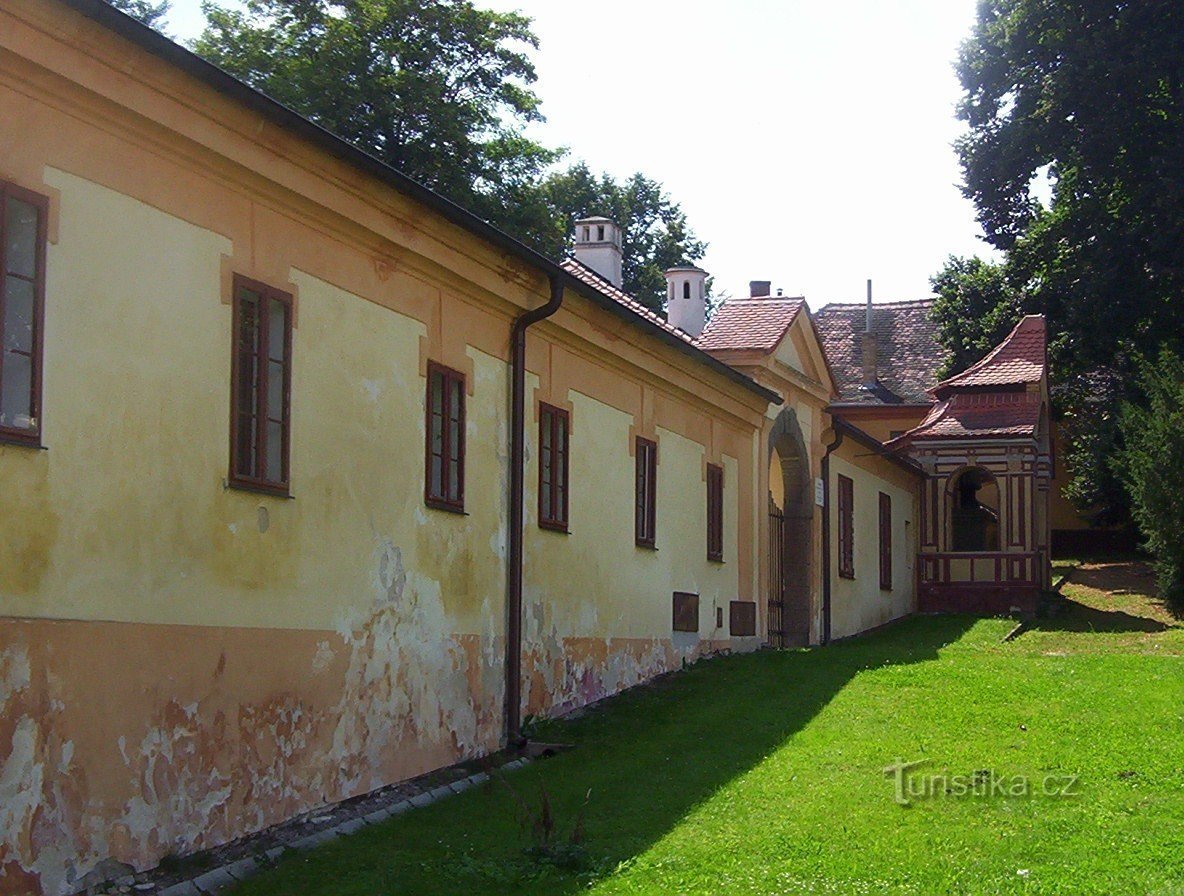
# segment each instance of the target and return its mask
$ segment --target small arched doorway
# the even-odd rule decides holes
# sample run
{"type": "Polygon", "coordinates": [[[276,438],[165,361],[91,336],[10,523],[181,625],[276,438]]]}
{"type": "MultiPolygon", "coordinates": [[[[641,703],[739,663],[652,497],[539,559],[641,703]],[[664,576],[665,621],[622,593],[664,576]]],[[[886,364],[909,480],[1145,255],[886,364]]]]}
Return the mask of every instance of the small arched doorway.
{"type": "Polygon", "coordinates": [[[963,470],[950,479],[950,529],[950,549],[955,552],[999,552],[999,488],[997,480],[991,473],[980,467],[971,467],[963,470]]]}
{"type": "Polygon", "coordinates": [[[809,459],[796,415],[791,408],[784,408],[776,421],[769,437],[769,594],[768,635],[772,647],[806,646],[810,637],[810,569],[814,507],[811,493],[809,459]]]}

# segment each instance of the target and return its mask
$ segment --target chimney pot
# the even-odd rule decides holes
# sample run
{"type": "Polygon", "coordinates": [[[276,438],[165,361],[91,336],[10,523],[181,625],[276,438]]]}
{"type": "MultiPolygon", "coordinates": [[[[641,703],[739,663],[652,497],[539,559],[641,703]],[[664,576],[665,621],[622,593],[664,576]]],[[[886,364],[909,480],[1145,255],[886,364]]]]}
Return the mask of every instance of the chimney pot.
{"type": "Polygon", "coordinates": [[[750,298],[760,298],[769,297],[771,292],[771,281],[763,280],[752,280],[750,283],[750,298]]]}
{"type": "Polygon", "coordinates": [[[686,265],[667,269],[665,273],[667,284],[667,319],[670,324],[682,330],[696,340],[704,330],[706,319],[706,286],[707,272],[693,265],[686,265]]]}
{"type": "Polygon", "coordinates": [[[623,279],[623,263],[620,228],[610,219],[602,217],[590,217],[578,220],[575,225],[574,254],[575,259],[601,276],[614,286],[620,289],[623,279]]]}

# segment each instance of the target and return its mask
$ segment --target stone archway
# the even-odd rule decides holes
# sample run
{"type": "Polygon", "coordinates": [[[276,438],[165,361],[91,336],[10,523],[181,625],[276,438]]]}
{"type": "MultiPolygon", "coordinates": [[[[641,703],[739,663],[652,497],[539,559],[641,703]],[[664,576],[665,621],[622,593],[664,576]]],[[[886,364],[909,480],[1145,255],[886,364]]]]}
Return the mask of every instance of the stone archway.
{"type": "Polygon", "coordinates": [[[811,569],[814,503],[812,493],[809,457],[796,415],[791,408],[783,408],[770,433],[768,445],[770,494],[769,499],[769,643],[778,647],[804,646],[809,643],[811,614],[810,575],[811,569]]]}

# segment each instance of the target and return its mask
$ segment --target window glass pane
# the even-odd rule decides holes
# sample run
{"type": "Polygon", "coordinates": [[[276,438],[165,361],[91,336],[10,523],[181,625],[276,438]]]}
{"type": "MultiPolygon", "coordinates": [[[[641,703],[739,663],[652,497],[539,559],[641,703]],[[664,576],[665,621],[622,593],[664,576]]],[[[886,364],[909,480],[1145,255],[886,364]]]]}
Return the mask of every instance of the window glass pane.
{"type": "Polygon", "coordinates": [[[266,468],[262,477],[273,482],[282,482],[284,478],[284,472],[282,468],[283,435],[283,428],[282,423],[274,421],[267,422],[266,468]]]}
{"type": "Polygon", "coordinates": [[[286,350],[286,333],[287,307],[284,303],[271,298],[268,303],[268,348],[269,360],[283,362],[286,350]]]}
{"type": "Polygon", "coordinates": [[[11,276],[6,278],[5,287],[3,333],[2,347],[31,353],[33,344],[34,304],[34,284],[30,281],[11,276]]]}
{"type": "Polygon", "coordinates": [[[0,425],[12,428],[25,429],[35,429],[35,422],[32,418],[31,398],[32,368],[31,358],[26,355],[5,350],[3,357],[3,377],[0,381],[0,425]]]}
{"type": "Polygon", "coordinates": [[[284,378],[285,372],[283,362],[268,361],[268,380],[267,415],[274,419],[282,421],[283,415],[284,378]]]}
{"type": "Polygon", "coordinates": [[[543,412],[541,416],[540,426],[541,434],[541,448],[544,459],[551,449],[552,437],[553,415],[549,412],[543,412]]]}
{"type": "Polygon", "coordinates": [[[455,458],[451,458],[449,464],[449,469],[448,488],[446,498],[451,501],[459,501],[460,497],[460,484],[459,461],[455,458]]]}
{"type": "Polygon", "coordinates": [[[540,486],[540,501],[542,509],[543,519],[553,519],[552,504],[552,490],[549,482],[545,478],[540,486]]]}
{"type": "Polygon", "coordinates": [[[36,275],[36,256],[38,229],[38,209],[34,206],[16,199],[9,198],[5,206],[5,235],[4,258],[8,272],[30,278],[36,275]]]}
{"type": "Polygon", "coordinates": [[[437,415],[442,413],[443,409],[443,378],[441,374],[437,372],[432,372],[429,376],[429,405],[431,413],[437,415]]]}
{"type": "Polygon", "coordinates": [[[250,414],[240,414],[238,418],[237,441],[235,448],[235,467],[238,474],[249,477],[255,477],[256,435],[255,418],[250,414]]]}
{"type": "Polygon", "coordinates": [[[442,477],[443,461],[438,454],[431,457],[429,465],[429,494],[435,497],[443,497],[442,477]]]}

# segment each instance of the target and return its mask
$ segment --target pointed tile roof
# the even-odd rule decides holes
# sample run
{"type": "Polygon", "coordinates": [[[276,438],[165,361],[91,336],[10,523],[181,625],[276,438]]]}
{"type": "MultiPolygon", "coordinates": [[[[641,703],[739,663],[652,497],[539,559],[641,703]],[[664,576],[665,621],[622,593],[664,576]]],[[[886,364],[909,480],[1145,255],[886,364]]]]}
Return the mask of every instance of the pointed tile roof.
{"type": "Polygon", "coordinates": [[[704,331],[696,341],[697,346],[705,351],[746,350],[772,352],[779,344],[805,304],[803,298],[759,297],[729,300],[716,310],[704,331]]]}
{"type": "Polygon", "coordinates": [[[938,398],[954,389],[1027,385],[1041,381],[1045,375],[1046,359],[1046,327],[1043,315],[1028,315],[1021,320],[1007,337],[984,358],[963,372],[941,382],[931,392],[938,398]]]}
{"type": "Polygon", "coordinates": [[[1038,436],[1045,402],[1045,391],[1027,388],[1043,381],[1046,373],[1046,328],[1043,316],[1028,316],[1020,321],[1007,338],[982,360],[964,372],[939,383],[931,392],[938,400],[924,420],[916,427],[889,443],[893,449],[920,440],[978,438],[1034,438],[1038,436]]]}

